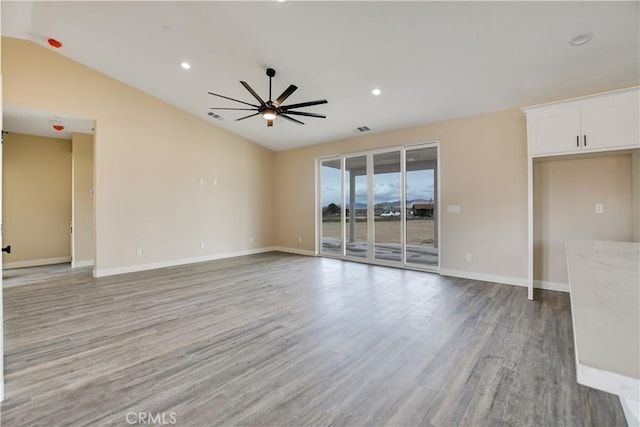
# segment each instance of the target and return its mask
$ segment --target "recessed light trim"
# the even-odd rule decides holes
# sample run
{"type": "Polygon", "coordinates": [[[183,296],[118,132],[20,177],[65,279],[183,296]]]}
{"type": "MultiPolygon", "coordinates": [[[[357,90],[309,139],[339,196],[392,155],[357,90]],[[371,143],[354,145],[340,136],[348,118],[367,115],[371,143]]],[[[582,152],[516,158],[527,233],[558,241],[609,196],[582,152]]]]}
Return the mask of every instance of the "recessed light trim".
{"type": "Polygon", "coordinates": [[[191,67],[191,65],[187,62],[181,62],[180,66],[184,69],[189,70],[191,67]]]}
{"type": "Polygon", "coordinates": [[[580,46],[585,44],[589,42],[592,38],[592,34],[590,33],[584,33],[586,34],[581,34],[577,36],[572,38],[569,43],[572,46],[580,46]]]}
{"type": "Polygon", "coordinates": [[[371,92],[373,95],[377,96],[381,94],[381,90],[379,88],[374,88],[371,92]]]}

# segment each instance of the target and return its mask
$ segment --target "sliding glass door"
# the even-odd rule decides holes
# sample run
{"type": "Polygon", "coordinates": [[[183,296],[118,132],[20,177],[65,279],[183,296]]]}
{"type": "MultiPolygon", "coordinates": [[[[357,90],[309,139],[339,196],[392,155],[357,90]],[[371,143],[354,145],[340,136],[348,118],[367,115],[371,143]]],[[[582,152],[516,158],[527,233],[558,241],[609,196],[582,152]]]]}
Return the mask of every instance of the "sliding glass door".
{"type": "Polygon", "coordinates": [[[367,156],[357,156],[345,158],[344,183],[345,202],[346,250],[346,255],[362,258],[368,258],[368,247],[367,212],[368,208],[367,189],[367,156]]]}
{"type": "Polygon", "coordinates": [[[321,253],[336,255],[343,255],[342,219],[341,214],[342,210],[341,169],[341,160],[339,158],[323,160],[319,162],[319,168],[320,172],[319,176],[320,184],[320,205],[322,208],[320,215],[321,219],[321,223],[320,231],[322,236],[320,241],[321,253]]]}
{"type": "Polygon", "coordinates": [[[403,209],[402,194],[401,151],[396,151],[373,154],[373,178],[374,182],[373,193],[374,213],[375,259],[398,262],[402,261],[402,221],[403,209]]]}
{"type": "Polygon", "coordinates": [[[402,147],[341,156],[319,160],[318,188],[320,212],[319,231],[319,250],[322,255],[358,260],[384,265],[403,266],[432,270],[438,268],[438,189],[437,176],[438,148],[437,143],[418,146],[402,147]]]}
{"type": "Polygon", "coordinates": [[[437,188],[437,147],[427,147],[415,149],[406,150],[406,196],[407,200],[406,229],[406,263],[432,267],[438,267],[437,199],[438,195],[437,188]]]}

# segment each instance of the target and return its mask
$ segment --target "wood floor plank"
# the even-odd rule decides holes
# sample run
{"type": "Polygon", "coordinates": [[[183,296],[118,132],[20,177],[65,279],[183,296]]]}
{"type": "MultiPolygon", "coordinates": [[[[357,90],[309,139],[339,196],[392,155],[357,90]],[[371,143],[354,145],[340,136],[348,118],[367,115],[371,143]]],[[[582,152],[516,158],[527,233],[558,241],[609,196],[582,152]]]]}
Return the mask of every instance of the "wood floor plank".
{"type": "Polygon", "coordinates": [[[424,273],[320,258],[270,253],[96,279],[87,268],[73,270],[62,266],[5,271],[5,398],[0,411],[3,426],[68,426],[127,425],[127,414],[173,414],[178,426],[335,426],[443,426],[550,425],[611,426],[626,425],[617,397],[576,384],[569,295],[541,290],[534,301],[527,301],[526,289],[424,273]]]}

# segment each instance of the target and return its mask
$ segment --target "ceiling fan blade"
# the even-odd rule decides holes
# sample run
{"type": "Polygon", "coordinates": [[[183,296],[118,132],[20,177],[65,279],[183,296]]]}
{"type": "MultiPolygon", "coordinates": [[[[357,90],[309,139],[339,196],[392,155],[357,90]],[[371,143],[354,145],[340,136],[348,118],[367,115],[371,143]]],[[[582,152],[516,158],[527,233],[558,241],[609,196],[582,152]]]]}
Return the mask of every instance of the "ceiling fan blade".
{"type": "Polygon", "coordinates": [[[240,121],[257,115],[261,113],[254,113],[256,114],[252,114],[235,120],[236,121],[240,121]]]}
{"type": "Polygon", "coordinates": [[[240,82],[252,95],[253,96],[258,100],[261,106],[266,106],[266,105],[263,99],[251,88],[249,84],[243,81],[240,81],[240,82]]]}
{"type": "Polygon", "coordinates": [[[225,96],[217,94],[210,92],[208,92],[209,94],[237,102],[248,105],[253,107],[258,108],[258,106],[239,100],[225,96]]]}
{"type": "Polygon", "coordinates": [[[282,113],[278,115],[278,116],[283,118],[301,125],[304,125],[304,123],[285,114],[282,113]]]}
{"type": "Polygon", "coordinates": [[[256,108],[228,108],[214,107],[210,107],[210,109],[217,110],[228,110],[247,111],[257,111],[260,109],[256,108]]]}
{"type": "Polygon", "coordinates": [[[328,102],[325,98],[325,100],[319,100],[306,102],[284,106],[280,106],[279,108],[284,111],[295,108],[299,108],[316,105],[329,103],[328,102]]]}
{"type": "Polygon", "coordinates": [[[267,127],[269,127],[273,126],[273,122],[275,121],[272,120],[267,120],[267,127]]]}
{"type": "Polygon", "coordinates": [[[313,113],[304,112],[290,111],[286,111],[286,114],[293,115],[305,116],[309,117],[322,118],[326,118],[326,115],[319,114],[313,113]]]}
{"type": "Polygon", "coordinates": [[[276,107],[281,105],[296,89],[297,91],[297,86],[293,85],[290,85],[273,103],[276,107]]]}

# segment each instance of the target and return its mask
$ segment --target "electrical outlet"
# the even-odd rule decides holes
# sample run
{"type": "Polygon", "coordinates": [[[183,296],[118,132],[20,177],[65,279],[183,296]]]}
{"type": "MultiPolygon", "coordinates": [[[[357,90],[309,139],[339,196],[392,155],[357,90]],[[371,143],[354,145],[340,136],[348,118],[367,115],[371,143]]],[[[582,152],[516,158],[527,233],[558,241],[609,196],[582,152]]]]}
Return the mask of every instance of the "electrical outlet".
{"type": "Polygon", "coordinates": [[[467,262],[471,262],[472,260],[472,254],[470,253],[466,253],[466,254],[465,258],[467,262]]]}
{"type": "Polygon", "coordinates": [[[218,183],[217,179],[213,179],[213,185],[216,186],[218,185],[218,183]]]}
{"type": "Polygon", "coordinates": [[[203,178],[200,178],[200,185],[204,185],[205,181],[203,178]]]}
{"type": "Polygon", "coordinates": [[[250,243],[253,243],[254,242],[254,238],[252,237],[249,238],[250,243]]]}
{"type": "Polygon", "coordinates": [[[136,250],[136,254],[137,256],[141,256],[142,254],[142,250],[141,248],[137,248],[136,250]]]}
{"type": "Polygon", "coordinates": [[[302,238],[300,235],[298,238],[298,242],[301,243],[302,243],[302,238]]]}
{"type": "Polygon", "coordinates": [[[595,213],[600,214],[602,214],[604,211],[604,205],[602,203],[599,203],[595,204],[595,213]]]}
{"type": "Polygon", "coordinates": [[[205,248],[205,244],[206,243],[202,242],[200,244],[200,249],[204,249],[205,248]]]}

